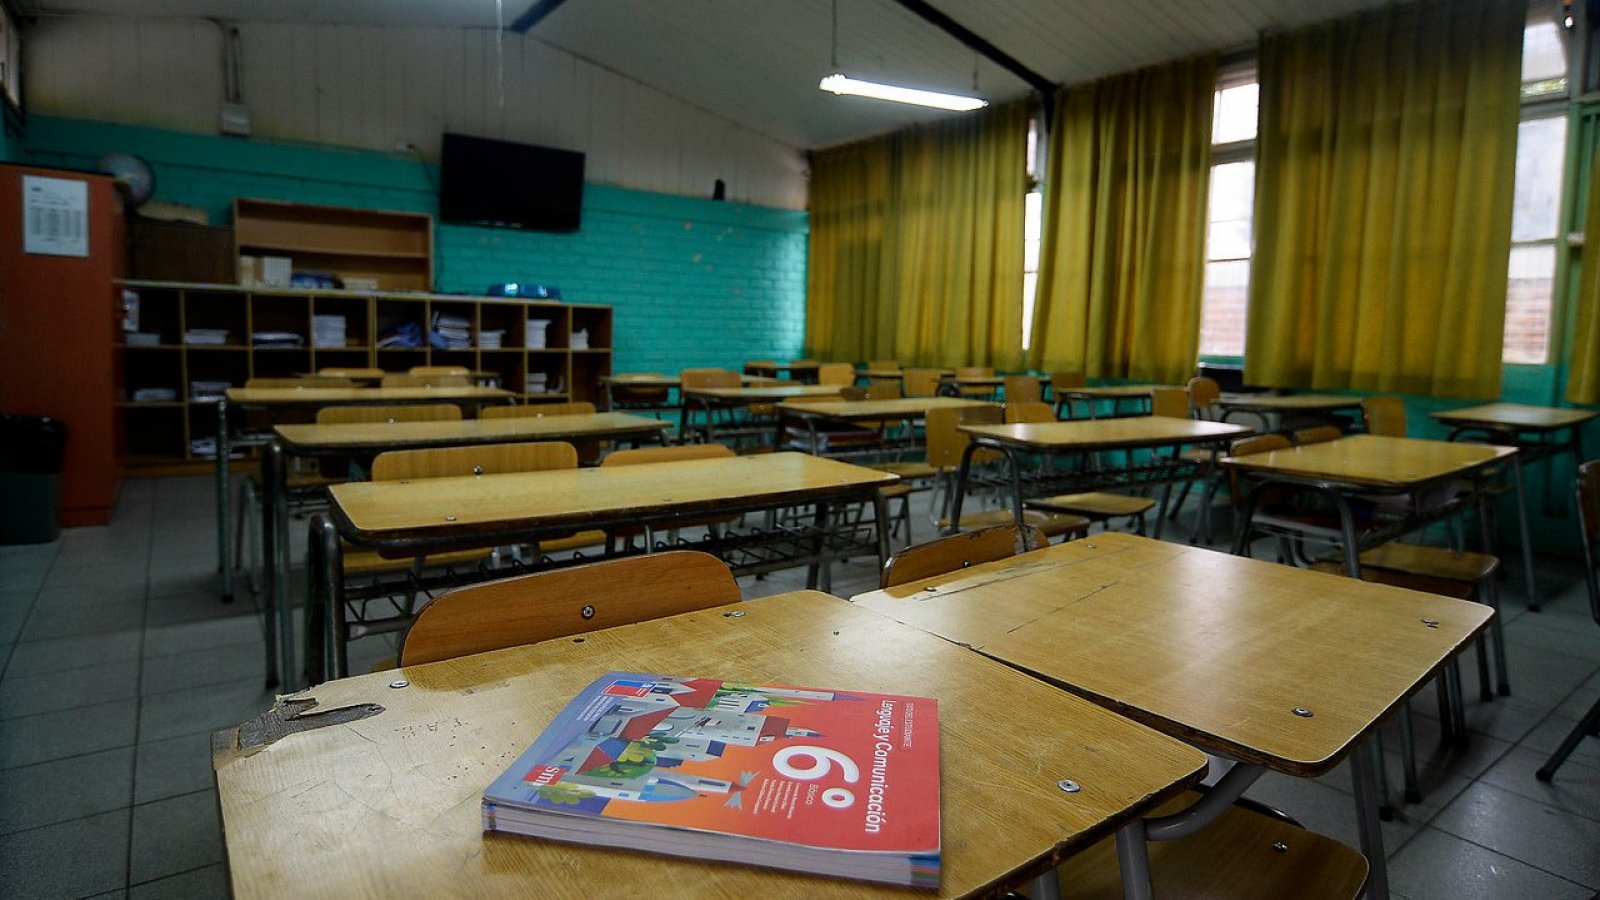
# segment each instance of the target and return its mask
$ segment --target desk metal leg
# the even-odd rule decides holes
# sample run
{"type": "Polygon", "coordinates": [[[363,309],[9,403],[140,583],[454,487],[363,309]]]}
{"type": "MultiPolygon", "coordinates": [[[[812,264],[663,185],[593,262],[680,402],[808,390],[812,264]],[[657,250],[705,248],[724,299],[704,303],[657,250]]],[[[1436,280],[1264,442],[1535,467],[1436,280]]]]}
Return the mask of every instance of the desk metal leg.
{"type": "Polygon", "coordinates": [[[1513,454],[1511,460],[1517,503],[1523,562],[1525,574],[1528,607],[1530,611],[1540,611],[1533,557],[1533,549],[1524,486],[1523,472],[1519,455],[1513,454]]]}
{"type": "Polygon", "coordinates": [[[1030,884],[1029,897],[1033,900],[1060,900],[1060,888],[1058,870],[1052,867],[1032,880],[1030,884]]]}
{"type": "Polygon", "coordinates": [[[1360,849],[1370,865],[1366,896],[1370,900],[1386,900],[1389,896],[1385,853],[1379,817],[1379,799],[1376,780],[1377,744],[1372,738],[1368,738],[1350,754],[1360,849]]]}
{"type": "Polygon", "coordinates": [[[267,686],[273,688],[278,686],[287,673],[279,668],[279,643],[282,638],[279,630],[277,613],[278,585],[284,574],[278,569],[279,549],[282,538],[279,529],[280,522],[278,505],[282,474],[278,467],[281,460],[281,451],[275,441],[266,447],[261,460],[262,494],[259,501],[261,518],[260,529],[264,563],[262,573],[262,596],[266,658],[267,686]]]}
{"type": "MultiPolygon", "coordinates": [[[[888,502],[881,490],[873,489],[873,499],[878,555],[878,572],[882,572],[890,556],[890,544],[888,502]]],[[[907,539],[909,542],[909,512],[907,518],[907,539]]]]}
{"type": "Polygon", "coordinates": [[[950,536],[959,533],[962,509],[968,477],[970,472],[972,457],[978,448],[976,442],[969,442],[963,453],[962,459],[956,475],[956,479],[952,492],[949,516],[949,525],[943,533],[950,536]]]}
{"type": "Polygon", "coordinates": [[[1153,900],[1154,895],[1144,820],[1136,818],[1117,831],[1116,844],[1124,900],[1153,900]]]}
{"type": "Polygon", "coordinates": [[[223,603],[231,603],[234,598],[234,562],[232,558],[230,503],[230,449],[227,400],[223,398],[217,402],[216,473],[218,553],[221,579],[221,598],[223,603]]]}

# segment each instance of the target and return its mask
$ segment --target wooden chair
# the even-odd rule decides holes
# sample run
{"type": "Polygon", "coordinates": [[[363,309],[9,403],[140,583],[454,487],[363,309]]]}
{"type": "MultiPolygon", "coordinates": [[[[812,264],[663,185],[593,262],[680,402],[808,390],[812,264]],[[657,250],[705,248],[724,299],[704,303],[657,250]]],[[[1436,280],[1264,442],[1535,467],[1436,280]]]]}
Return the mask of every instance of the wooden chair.
{"type": "Polygon", "coordinates": [[[746,361],[743,365],[743,373],[753,375],[771,375],[775,374],[778,364],[775,360],[755,360],[753,361],[746,361]]]}
{"type": "Polygon", "coordinates": [[[669,551],[535,573],[451,590],[423,608],[406,634],[399,661],[405,667],[553,639],[739,602],[742,594],[727,564],[708,554],[692,551],[669,551]]]}
{"type": "MultiPolygon", "coordinates": [[[[621,381],[613,381],[609,386],[611,401],[614,409],[637,408],[654,409],[662,406],[668,397],[671,388],[631,384],[621,381]]],[[[631,373],[629,374],[653,377],[663,377],[663,373],[631,373]]]]}
{"type": "Polygon", "coordinates": [[[903,370],[902,377],[902,389],[905,397],[928,397],[937,396],[939,380],[944,370],[928,368],[908,368],[903,370]]]}
{"type": "MultiPolygon", "coordinates": [[[[1072,404],[1075,398],[1074,394],[1076,390],[1088,386],[1085,374],[1081,372],[1055,372],[1050,375],[1051,394],[1056,418],[1073,418],[1072,404]]],[[[1085,402],[1089,417],[1093,418],[1094,409],[1091,401],[1085,402]]]]}
{"type": "MultiPolygon", "coordinates": [[[[630,465],[662,463],[687,460],[731,458],[737,456],[730,447],[716,443],[703,443],[615,450],[600,462],[601,468],[630,465]]],[[[647,526],[625,526],[606,530],[607,553],[615,552],[615,539],[622,538],[631,550],[634,536],[645,534],[647,553],[653,543],[653,529],[647,526]]],[[[669,533],[669,542],[675,541],[679,529],[687,527],[705,527],[715,536],[719,535],[723,525],[736,520],[739,516],[714,516],[687,520],[674,520],[669,533]]]]}
{"type": "Polygon", "coordinates": [[[1187,389],[1190,409],[1196,418],[1215,421],[1220,417],[1218,404],[1221,398],[1221,388],[1216,380],[1202,375],[1189,379],[1187,389]]]}
{"type": "Polygon", "coordinates": [[[1163,416],[1175,418],[1191,418],[1189,395],[1186,389],[1167,387],[1157,387],[1152,389],[1151,414],[1155,416],[1163,416]]]}
{"type": "Polygon", "coordinates": [[[323,367],[318,369],[317,373],[319,377],[336,377],[353,379],[379,379],[387,373],[382,369],[369,367],[323,367]]]}
{"type": "Polygon", "coordinates": [[[463,366],[414,366],[407,370],[409,374],[416,376],[442,376],[453,375],[470,376],[471,370],[463,366]]]}
{"type": "MultiPolygon", "coordinates": [[[[1128,518],[1134,522],[1136,533],[1143,534],[1145,529],[1144,515],[1157,504],[1153,498],[1133,496],[1111,492],[1080,492],[1024,501],[1024,507],[1051,513],[1064,513],[1084,517],[1092,523],[1106,524],[1112,518],[1128,518]]],[[[1014,403],[1007,402],[1006,407],[1006,421],[1010,423],[1055,422],[1054,412],[1050,405],[1041,401],[1014,403]]]]}
{"type": "Polygon", "coordinates": [[[820,366],[817,371],[817,383],[821,385],[841,385],[846,386],[853,385],[856,379],[856,374],[854,366],[848,363],[827,363],[820,366]]]}
{"type": "Polygon", "coordinates": [[[572,415],[596,415],[596,406],[590,401],[574,401],[559,403],[534,403],[519,405],[502,405],[485,407],[479,416],[484,419],[533,418],[554,417],[572,415]]]}
{"type": "MultiPolygon", "coordinates": [[[[957,387],[956,393],[959,397],[994,399],[996,392],[994,387],[979,385],[962,385],[957,387]]],[[[992,378],[995,374],[994,367],[970,366],[955,368],[954,373],[957,378],[992,378]]]]}
{"type": "MultiPolygon", "coordinates": [[[[1189,380],[1186,389],[1190,414],[1196,419],[1214,421],[1219,418],[1220,387],[1216,381],[1208,377],[1199,376],[1189,380]]],[[[1214,449],[1203,447],[1189,447],[1181,451],[1180,458],[1192,466],[1205,470],[1207,477],[1215,477],[1215,462],[1217,455],[1214,449]]],[[[1185,481],[1181,491],[1168,514],[1169,520],[1175,520],[1191,492],[1193,481],[1185,481]]]]}
{"type": "Polygon", "coordinates": [[[888,588],[944,574],[987,562],[1007,558],[1041,548],[1047,542],[1034,526],[1013,524],[998,525],[942,538],[906,548],[890,557],[880,574],[880,588],[888,588]]]}
{"type": "MultiPolygon", "coordinates": [[[[681,398],[683,392],[699,389],[714,388],[739,388],[743,383],[740,373],[718,368],[693,368],[680,371],[681,398]]],[[[720,417],[721,422],[730,423],[734,420],[734,410],[725,408],[705,410],[706,422],[698,425],[691,419],[685,423],[688,434],[680,434],[680,440],[698,439],[691,436],[698,430],[703,432],[712,422],[713,417],[720,417]]],[[[769,403],[749,404],[745,409],[748,415],[766,417],[774,414],[776,405],[769,403]]],[[[745,371],[750,374],[758,363],[746,363],[745,371]]]]}
{"type": "Polygon", "coordinates": [[[469,376],[456,374],[436,375],[386,374],[379,385],[385,388],[438,388],[471,387],[471,382],[469,376]]]}
{"type": "Polygon", "coordinates": [[[1324,425],[1298,429],[1292,435],[1294,445],[1303,445],[1334,441],[1343,437],[1343,433],[1338,427],[1330,425],[1324,425]]]}
{"type": "Polygon", "coordinates": [[[338,377],[317,375],[310,377],[261,377],[248,379],[245,384],[246,389],[325,389],[352,388],[356,386],[350,377],[338,377]]]}
{"type": "Polygon", "coordinates": [[[1367,434],[1398,437],[1406,437],[1408,429],[1404,401],[1398,396],[1369,396],[1362,399],[1362,410],[1364,430],[1367,434]]]}
{"type": "MultiPolygon", "coordinates": [[[[1000,424],[1004,413],[998,406],[976,406],[956,409],[949,408],[931,409],[927,411],[925,433],[929,465],[937,470],[936,482],[944,489],[943,500],[934,504],[936,521],[941,530],[953,527],[950,515],[954,486],[963,454],[971,439],[958,429],[961,424],[1000,424]]],[[[1080,536],[1088,531],[1089,521],[1079,516],[1024,509],[1023,522],[1037,526],[1046,537],[1080,536]]],[[[1015,522],[1015,513],[1005,508],[979,512],[969,506],[954,527],[968,529],[1015,522]]],[[[982,470],[1004,457],[998,450],[978,450],[972,457],[972,475],[963,505],[976,504],[979,492],[973,489],[982,479],[982,470]]]]}
{"type": "MultiPolygon", "coordinates": [[[[1579,465],[1576,481],[1576,494],[1579,536],[1583,552],[1584,569],[1591,616],[1600,625],[1600,572],[1597,568],[1596,544],[1600,537],[1600,460],[1592,460],[1579,465]]],[[[1539,781],[1548,782],[1552,780],[1556,772],[1587,735],[1600,735],[1600,697],[1594,703],[1536,774],[1539,781]]]]}
{"type": "Polygon", "coordinates": [[[1005,404],[1042,401],[1042,391],[1041,382],[1038,377],[1029,375],[1013,375],[1005,377],[1003,387],[1005,404]]]}
{"type": "Polygon", "coordinates": [[[865,390],[866,392],[862,399],[867,400],[887,400],[902,399],[903,395],[901,382],[889,380],[878,380],[870,384],[865,390]]]}

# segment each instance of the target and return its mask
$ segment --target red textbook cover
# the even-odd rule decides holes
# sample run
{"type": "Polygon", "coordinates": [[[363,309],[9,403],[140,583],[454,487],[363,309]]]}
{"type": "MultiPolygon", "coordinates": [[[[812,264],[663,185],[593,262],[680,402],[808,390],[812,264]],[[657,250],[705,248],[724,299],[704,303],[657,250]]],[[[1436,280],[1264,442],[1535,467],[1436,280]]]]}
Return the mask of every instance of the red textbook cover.
{"type": "Polygon", "coordinates": [[[924,887],[937,887],[939,859],[939,764],[937,702],[928,698],[784,686],[757,685],[717,679],[611,672],[586,687],[483,795],[484,829],[515,832],[544,838],[729,861],[924,887]]]}

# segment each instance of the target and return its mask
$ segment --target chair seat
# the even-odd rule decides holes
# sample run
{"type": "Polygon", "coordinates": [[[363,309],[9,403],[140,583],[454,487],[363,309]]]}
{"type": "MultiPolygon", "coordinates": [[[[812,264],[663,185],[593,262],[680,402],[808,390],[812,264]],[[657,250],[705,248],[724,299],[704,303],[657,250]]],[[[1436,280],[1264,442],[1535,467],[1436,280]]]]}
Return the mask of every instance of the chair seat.
{"type": "MultiPolygon", "coordinates": [[[[1088,519],[1074,515],[1024,509],[1023,522],[1034,526],[1047,537],[1056,537],[1072,534],[1082,535],[1086,533],[1091,523],[1088,519]]],[[[975,513],[964,513],[960,522],[960,529],[970,529],[1015,523],[1015,516],[1012,511],[1002,509],[975,513]]],[[[942,518],[939,523],[940,529],[949,529],[950,518],[942,518]]]]}
{"type": "Polygon", "coordinates": [[[1094,519],[1103,519],[1141,515],[1155,506],[1157,502],[1152,498],[1134,496],[1109,492],[1088,492],[1060,495],[1024,501],[1025,508],[1076,514],[1094,519]]]}
{"type": "MultiPolygon", "coordinates": [[[[346,545],[343,556],[343,571],[349,576],[375,575],[406,571],[412,566],[412,559],[403,557],[387,558],[373,550],[357,549],[346,545]]],[[[485,548],[428,555],[425,559],[425,566],[430,568],[477,562],[490,557],[491,551],[485,548]]]]}
{"type": "MultiPolygon", "coordinates": [[[[1360,556],[1361,566],[1401,571],[1428,577],[1473,582],[1479,581],[1495,573],[1499,565],[1499,559],[1493,555],[1462,551],[1441,547],[1392,542],[1364,552],[1360,556]]],[[[1336,562],[1343,562],[1342,554],[1332,558],[1336,562]]]]}
{"type": "MultiPolygon", "coordinates": [[[[1232,806],[1208,826],[1182,839],[1147,842],[1155,896],[1163,898],[1300,898],[1304,900],[1329,900],[1358,897],[1368,877],[1368,863],[1359,852],[1337,841],[1262,814],[1232,806]]],[[[1119,900],[1123,896],[1114,838],[1108,838],[1067,859],[1058,869],[1063,899],[1119,900]]],[[[1191,791],[1158,808],[1158,813],[1177,812],[1199,797],[1191,791]]]]}
{"type": "Polygon", "coordinates": [[[538,547],[541,553],[550,552],[559,552],[606,544],[606,533],[602,530],[595,529],[582,531],[567,536],[540,541],[538,547]]]}
{"type": "Polygon", "coordinates": [[[905,497],[913,492],[915,488],[910,484],[902,481],[879,488],[878,491],[885,499],[893,499],[905,497]]]}
{"type": "MultiPolygon", "coordinates": [[[[1407,572],[1362,565],[1362,581],[1385,585],[1462,600],[1471,600],[1476,589],[1474,584],[1466,581],[1425,576],[1407,572]]],[[[1312,570],[1335,575],[1348,576],[1348,571],[1343,561],[1335,562],[1329,558],[1313,563],[1312,570]]]]}
{"type": "Polygon", "coordinates": [[[936,477],[941,470],[925,462],[915,461],[864,464],[863,467],[898,475],[903,479],[926,479],[936,477]]]}

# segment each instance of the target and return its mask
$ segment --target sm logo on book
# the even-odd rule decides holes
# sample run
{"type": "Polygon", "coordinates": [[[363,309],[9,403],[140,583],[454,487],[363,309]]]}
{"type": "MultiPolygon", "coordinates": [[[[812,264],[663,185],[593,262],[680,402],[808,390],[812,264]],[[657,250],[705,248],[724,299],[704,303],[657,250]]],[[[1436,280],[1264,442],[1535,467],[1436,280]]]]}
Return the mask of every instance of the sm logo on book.
{"type": "Polygon", "coordinates": [[[657,685],[655,681],[617,679],[605,689],[604,693],[608,695],[635,698],[643,698],[648,696],[657,685]]]}

